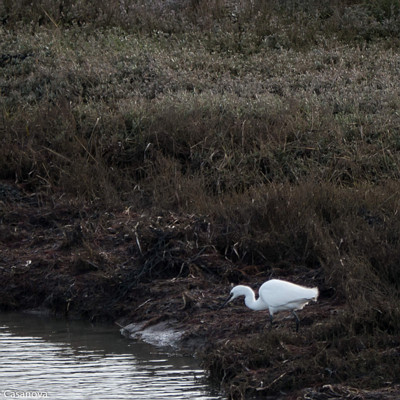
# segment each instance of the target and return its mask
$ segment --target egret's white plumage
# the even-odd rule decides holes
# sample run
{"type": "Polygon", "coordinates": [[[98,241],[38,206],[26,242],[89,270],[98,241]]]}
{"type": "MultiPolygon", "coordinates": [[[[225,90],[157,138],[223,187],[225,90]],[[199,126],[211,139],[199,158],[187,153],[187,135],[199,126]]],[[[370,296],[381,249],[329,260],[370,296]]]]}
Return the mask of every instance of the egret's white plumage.
{"type": "Polygon", "coordinates": [[[278,279],[272,279],[262,284],[259,290],[259,296],[256,300],[255,293],[250,287],[242,285],[235,286],[231,291],[228,299],[225,304],[240,296],[245,296],[245,303],[247,307],[253,310],[269,310],[270,318],[272,324],[273,315],[280,311],[291,311],[295,317],[296,321],[296,330],[298,330],[299,324],[299,319],[294,310],[302,310],[304,306],[312,300],[317,300],[319,292],[317,287],[309,288],[278,279]]]}

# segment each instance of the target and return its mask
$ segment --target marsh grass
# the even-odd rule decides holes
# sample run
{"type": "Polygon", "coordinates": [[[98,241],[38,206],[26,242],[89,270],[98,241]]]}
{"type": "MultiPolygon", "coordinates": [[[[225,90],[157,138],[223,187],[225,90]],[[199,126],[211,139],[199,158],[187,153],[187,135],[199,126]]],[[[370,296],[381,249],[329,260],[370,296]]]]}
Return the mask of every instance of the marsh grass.
{"type": "Polygon", "coordinates": [[[355,334],[348,331],[348,320],[332,321],[304,333],[300,336],[281,331],[268,332],[248,340],[238,339],[226,344],[224,350],[216,350],[206,357],[206,366],[219,381],[226,381],[229,395],[233,398],[245,398],[252,397],[259,398],[268,393],[287,393],[293,390],[314,386],[320,382],[333,385],[344,382],[353,387],[367,388],[378,388],[384,386],[387,381],[396,381],[399,370],[396,360],[397,350],[388,350],[388,347],[399,345],[398,337],[384,333],[374,336],[359,332],[355,334]]]}
{"type": "MultiPolygon", "coordinates": [[[[324,342],[323,336],[344,329],[342,336],[373,335],[377,332],[399,333],[399,260],[400,255],[399,182],[400,114],[398,49],[399,45],[400,10],[398,1],[246,1],[201,0],[175,1],[36,1],[32,7],[21,1],[4,1],[0,7],[1,62],[0,178],[17,180],[31,190],[58,194],[67,193],[110,208],[125,204],[154,215],[165,210],[206,216],[211,225],[210,240],[222,255],[235,261],[290,269],[294,264],[319,273],[318,284],[334,287],[337,298],[346,302],[346,316],[315,333],[324,342]]],[[[317,353],[321,364],[333,365],[334,353],[320,348],[317,353]]],[[[344,380],[352,374],[344,372],[334,380],[344,380]]],[[[365,377],[374,369],[365,365],[365,377]]]]}

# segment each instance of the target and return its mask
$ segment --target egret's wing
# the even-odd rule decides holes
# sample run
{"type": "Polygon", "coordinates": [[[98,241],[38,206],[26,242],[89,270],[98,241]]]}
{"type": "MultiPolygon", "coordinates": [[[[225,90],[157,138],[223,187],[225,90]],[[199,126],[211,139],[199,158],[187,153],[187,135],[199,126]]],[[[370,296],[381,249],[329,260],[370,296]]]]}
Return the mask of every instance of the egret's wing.
{"type": "Polygon", "coordinates": [[[287,309],[293,309],[300,310],[312,299],[306,298],[301,298],[303,299],[298,299],[298,300],[287,303],[286,304],[287,309]]]}
{"type": "Polygon", "coordinates": [[[265,303],[272,307],[280,307],[291,304],[304,304],[314,298],[318,295],[318,290],[314,288],[307,288],[284,281],[276,280],[271,280],[263,284],[260,288],[260,296],[265,303]]]}

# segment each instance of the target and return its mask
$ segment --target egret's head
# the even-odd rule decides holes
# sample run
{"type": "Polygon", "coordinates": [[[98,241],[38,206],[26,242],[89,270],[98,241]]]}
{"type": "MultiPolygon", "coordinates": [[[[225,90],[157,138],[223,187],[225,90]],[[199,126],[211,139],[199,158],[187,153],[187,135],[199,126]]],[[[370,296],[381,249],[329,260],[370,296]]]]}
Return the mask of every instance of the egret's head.
{"type": "Polygon", "coordinates": [[[243,288],[243,286],[239,285],[240,286],[235,286],[230,292],[230,293],[229,297],[225,300],[221,307],[222,308],[227,304],[232,301],[236,298],[240,296],[245,295],[243,288]]]}
{"type": "Polygon", "coordinates": [[[228,302],[229,302],[240,296],[245,296],[247,291],[246,292],[247,287],[240,285],[233,287],[230,293],[230,298],[228,302]]]}

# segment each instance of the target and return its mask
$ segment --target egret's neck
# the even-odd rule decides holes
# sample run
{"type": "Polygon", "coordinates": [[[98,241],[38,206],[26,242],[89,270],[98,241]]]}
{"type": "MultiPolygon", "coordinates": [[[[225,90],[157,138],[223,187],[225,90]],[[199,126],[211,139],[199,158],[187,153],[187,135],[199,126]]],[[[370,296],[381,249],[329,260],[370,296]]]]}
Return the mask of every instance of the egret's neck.
{"type": "Polygon", "coordinates": [[[268,308],[267,304],[263,302],[261,298],[256,299],[254,291],[249,287],[245,286],[242,286],[242,293],[245,297],[245,305],[249,308],[256,311],[261,310],[268,308]]]}

